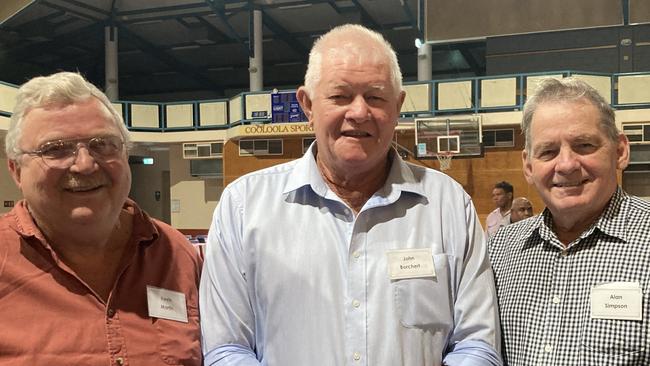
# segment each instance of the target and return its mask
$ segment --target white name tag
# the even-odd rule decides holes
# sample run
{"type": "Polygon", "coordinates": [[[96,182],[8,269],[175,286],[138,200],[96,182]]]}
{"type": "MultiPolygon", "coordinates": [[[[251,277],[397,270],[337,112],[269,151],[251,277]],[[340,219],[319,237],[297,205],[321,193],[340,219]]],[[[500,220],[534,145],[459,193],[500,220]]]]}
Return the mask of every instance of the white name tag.
{"type": "Polygon", "coordinates": [[[638,282],[613,282],[592,287],[591,293],[591,318],[608,319],[635,320],[642,320],[642,291],[638,282]]]}
{"type": "Polygon", "coordinates": [[[148,312],[150,317],[166,319],[187,323],[188,319],[185,296],[183,293],[164,289],[151,286],[147,286],[147,290],[148,312]]]}
{"type": "Polygon", "coordinates": [[[395,250],[387,251],[389,275],[391,280],[410,278],[435,277],[435,270],[433,261],[432,250],[430,249],[413,249],[395,250]]]}

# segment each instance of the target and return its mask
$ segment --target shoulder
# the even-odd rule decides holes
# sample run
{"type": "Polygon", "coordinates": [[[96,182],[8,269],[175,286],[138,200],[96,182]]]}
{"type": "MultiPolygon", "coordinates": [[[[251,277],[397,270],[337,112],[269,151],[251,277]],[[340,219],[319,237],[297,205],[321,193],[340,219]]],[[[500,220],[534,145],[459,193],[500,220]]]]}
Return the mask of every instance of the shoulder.
{"type": "Polygon", "coordinates": [[[469,198],[469,196],[462,185],[446,174],[434,169],[408,162],[404,162],[405,165],[412,174],[415,180],[427,193],[427,195],[436,194],[445,194],[458,195],[469,198]]]}
{"type": "Polygon", "coordinates": [[[522,220],[518,222],[501,227],[488,241],[488,247],[492,261],[497,261],[510,252],[522,249],[524,245],[535,232],[539,226],[539,223],[542,218],[539,214],[532,217],[522,220]]]}

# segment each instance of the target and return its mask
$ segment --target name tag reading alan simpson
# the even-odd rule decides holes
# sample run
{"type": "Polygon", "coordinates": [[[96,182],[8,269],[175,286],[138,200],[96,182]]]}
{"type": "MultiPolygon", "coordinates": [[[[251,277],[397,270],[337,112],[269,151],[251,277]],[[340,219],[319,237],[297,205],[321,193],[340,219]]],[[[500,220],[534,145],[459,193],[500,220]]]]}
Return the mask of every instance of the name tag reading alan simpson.
{"type": "Polygon", "coordinates": [[[391,280],[411,278],[435,277],[435,270],[433,260],[432,251],[430,248],[426,249],[413,249],[395,250],[387,251],[389,275],[391,280]]]}
{"type": "Polygon", "coordinates": [[[591,290],[591,318],[608,319],[635,320],[642,320],[642,291],[638,282],[613,282],[595,286],[591,290]]]}
{"type": "Polygon", "coordinates": [[[148,312],[150,317],[153,317],[177,321],[187,323],[188,319],[185,296],[185,294],[176,291],[168,290],[151,286],[147,286],[147,290],[148,312]]]}

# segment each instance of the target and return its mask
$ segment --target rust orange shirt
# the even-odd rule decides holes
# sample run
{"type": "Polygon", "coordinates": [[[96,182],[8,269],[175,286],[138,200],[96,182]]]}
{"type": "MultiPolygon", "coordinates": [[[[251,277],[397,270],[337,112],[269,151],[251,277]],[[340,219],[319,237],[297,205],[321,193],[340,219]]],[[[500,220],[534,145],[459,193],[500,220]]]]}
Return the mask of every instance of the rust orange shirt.
{"type": "Polygon", "coordinates": [[[125,203],[124,209],[130,211],[134,218],[131,244],[135,247],[132,256],[124,259],[117,279],[106,303],[99,298],[70,268],[60,261],[29,215],[24,201],[20,201],[12,211],[0,218],[0,365],[25,366],[91,365],[142,366],[165,365],[201,365],[200,334],[198,307],[198,290],[201,262],[197,253],[183,235],[166,224],[149,217],[131,200],[125,203]],[[150,317],[148,311],[147,286],[152,286],[185,294],[188,322],[150,317]]]}

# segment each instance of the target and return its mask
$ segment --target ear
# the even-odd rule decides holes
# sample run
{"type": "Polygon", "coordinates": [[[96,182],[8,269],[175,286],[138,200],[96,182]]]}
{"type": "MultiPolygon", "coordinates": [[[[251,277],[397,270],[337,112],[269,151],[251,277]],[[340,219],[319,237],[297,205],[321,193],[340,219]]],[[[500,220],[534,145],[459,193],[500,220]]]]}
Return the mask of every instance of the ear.
{"type": "Polygon", "coordinates": [[[313,123],[312,100],[308,94],[306,89],[303,85],[297,89],[296,96],[301,108],[305,114],[311,127],[313,123]]]}
{"type": "Polygon", "coordinates": [[[403,104],[405,100],[406,93],[405,91],[401,91],[397,99],[397,112],[398,116],[401,112],[401,109],[403,104]]]}
{"type": "Polygon", "coordinates": [[[526,180],[528,184],[532,185],[533,183],[532,165],[530,161],[529,162],[529,157],[527,152],[525,148],[523,151],[522,149],[522,160],[523,172],[526,180]]]}
{"type": "Polygon", "coordinates": [[[10,174],[18,188],[21,189],[21,168],[19,164],[19,163],[14,160],[8,158],[7,163],[8,169],[10,173],[10,174]]]}
{"type": "Polygon", "coordinates": [[[620,133],[618,137],[617,152],[617,169],[624,170],[628,166],[630,158],[630,148],[629,141],[625,134],[620,133]]]}

